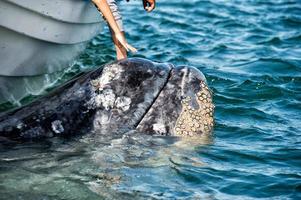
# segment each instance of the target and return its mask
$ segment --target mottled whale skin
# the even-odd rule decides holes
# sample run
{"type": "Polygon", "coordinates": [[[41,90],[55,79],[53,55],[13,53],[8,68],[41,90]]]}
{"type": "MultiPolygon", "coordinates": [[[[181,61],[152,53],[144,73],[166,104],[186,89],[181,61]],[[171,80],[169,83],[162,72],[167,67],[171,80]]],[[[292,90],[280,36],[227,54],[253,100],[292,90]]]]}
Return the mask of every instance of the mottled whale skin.
{"type": "Polygon", "coordinates": [[[121,134],[133,130],[147,134],[156,135],[190,136],[200,134],[208,134],[212,131],[214,107],[212,103],[212,96],[203,74],[195,68],[186,66],[177,67],[171,64],[152,62],[148,60],[137,58],[132,58],[109,64],[78,77],[45,96],[27,105],[12,111],[0,114],[0,137],[6,137],[12,139],[28,139],[48,137],[73,135],[81,133],[92,132],[99,134],[121,134]]]}

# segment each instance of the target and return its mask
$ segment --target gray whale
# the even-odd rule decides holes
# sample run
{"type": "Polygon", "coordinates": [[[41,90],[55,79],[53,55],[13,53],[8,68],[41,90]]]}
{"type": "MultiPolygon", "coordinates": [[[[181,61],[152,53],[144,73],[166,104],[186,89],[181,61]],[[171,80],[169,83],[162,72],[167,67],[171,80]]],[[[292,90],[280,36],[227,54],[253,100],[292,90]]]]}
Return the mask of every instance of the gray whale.
{"type": "Polygon", "coordinates": [[[208,134],[212,131],[214,122],[213,118],[214,108],[212,101],[212,95],[206,83],[204,75],[197,68],[186,66],[175,66],[171,64],[152,62],[148,60],[137,58],[132,58],[108,64],[91,72],[85,73],[43,97],[29,104],[18,109],[0,114],[0,137],[15,139],[29,139],[47,137],[73,135],[92,131],[98,134],[121,134],[133,130],[152,135],[193,136],[200,134],[208,134]]]}

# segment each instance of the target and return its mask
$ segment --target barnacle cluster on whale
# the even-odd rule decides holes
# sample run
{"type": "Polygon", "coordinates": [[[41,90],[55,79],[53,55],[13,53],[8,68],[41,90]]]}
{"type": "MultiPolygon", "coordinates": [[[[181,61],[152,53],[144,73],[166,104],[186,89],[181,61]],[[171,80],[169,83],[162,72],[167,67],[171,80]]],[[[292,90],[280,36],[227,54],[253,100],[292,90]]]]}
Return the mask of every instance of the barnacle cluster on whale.
{"type": "Polygon", "coordinates": [[[190,104],[191,98],[190,96],[182,100],[182,109],[176,122],[175,129],[175,134],[180,136],[187,135],[192,136],[196,134],[208,133],[211,132],[214,125],[213,113],[214,111],[214,106],[212,102],[212,96],[211,92],[206,84],[202,80],[200,84],[201,90],[194,96],[198,104],[198,108],[194,109],[190,104]]]}

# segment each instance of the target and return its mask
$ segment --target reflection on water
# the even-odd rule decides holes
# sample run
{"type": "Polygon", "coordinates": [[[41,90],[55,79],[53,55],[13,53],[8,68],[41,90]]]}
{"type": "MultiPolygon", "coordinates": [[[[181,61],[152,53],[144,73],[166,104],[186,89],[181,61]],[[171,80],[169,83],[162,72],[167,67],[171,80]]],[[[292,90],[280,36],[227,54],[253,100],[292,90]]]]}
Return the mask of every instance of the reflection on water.
{"type": "MultiPolygon", "coordinates": [[[[52,199],[89,199],[98,197],[111,198],[116,198],[127,197],[130,199],[134,197],[171,197],[175,195],[191,197],[199,193],[196,189],[188,189],[178,194],[178,183],[186,173],[182,172],[182,166],[192,166],[196,168],[204,166],[204,164],[191,145],[191,139],[185,140],[180,140],[174,137],[154,137],[137,133],[129,133],[122,136],[106,136],[96,135],[90,134],[71,139],[64,140],[61,138],[52,139],[47,141],[18,144],[10,144],[9,150],[7,145],[1,147],[1,152],[0,163],[1,171],[0,178],[2,181],[1,186],[1,190],[7,198],[15,199],[19,196],[27,198],[39,198],[46,197],[52,199]],[[158,191],[152,194],[153,187],[158,187],[158,191]],[[168,185],[169,192],[166,193],[165,189],[168,185]]],[[[201,145],[211,143],[208,137],[192,139],[195,144],[201,145]]]]}
{"type": "MultiPolygon", "coordinates": [[[[214,94],[216,124],[213,136],[200,143],[192,141],[178,141],[174,138],[149,137],[137,134],[125,136],[102,136],[90,134],[69,139],[56,138],[37,143],[26,143],[1,147],[0,176],[0,199],[131,199],[135,198],[176,199],[301,199],[301,176],[300,172],[301,138],[301,106],[301,5],[299,0],[230,0],[205,0],[173,1],[159,1],[155,13],[146,14],[141,7],[141,2],[122,3],[126,28],[129,42],[140,49],[137,56],[155,60],[196,66],[203,71],[214,94]]],[[[88,48],[75,63],[71,76],[113,59],[114,51],[109,38],[109,31],[91,41],[88,48]]],[[[68,79],[69,74],[62,74],[68,79]]]]}

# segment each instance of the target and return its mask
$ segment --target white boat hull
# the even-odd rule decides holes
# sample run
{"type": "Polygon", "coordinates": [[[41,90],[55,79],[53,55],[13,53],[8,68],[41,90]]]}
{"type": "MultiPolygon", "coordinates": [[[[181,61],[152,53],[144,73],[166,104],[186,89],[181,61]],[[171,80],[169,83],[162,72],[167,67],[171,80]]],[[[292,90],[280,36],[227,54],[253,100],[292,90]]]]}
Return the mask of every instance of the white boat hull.
{"type": "Polygon", "coordinates": [[[21,99],[29,93],[28,89],[24,89],[24,83],[29,89],[32,85],[31,82],[37,83],[30,80],[39,80],[39,87],[35,87],[39,91],[44,88],[46,83],[48,84],[47,75],[48,74],[63,70],[85,47],[88,41],[101,32],[101,28],[102,18],[90,1],[77,0],[0,0],[0,100],[0,104],[8,100],[17,99],[21,99]],[[15,83],[22,84],[17,87],[15,83]]]}
{"type": "Polygon", "coordinates": [[[69,61],[83,49],[84,44],[100,32],[101,28],[100,23],[102,20],[96,9],[88,2],[81,0],[58,0],[54,1],[50,0],[0,0],[0,52],[1,68],[0,75],[5,76],[29,76],[50,73],[66,67],[64,61],[69,61]]]}
{"type": "Polygon", "coordinates": [[[5,28],[0,27],[0,37],[1,53],[0,57],[1,63],[1,70],[0,72],[1,76],[32,76],[51,73],[59,71],[68,66],[68,62],[76,56],[85,48],[86,42],[82,42],[75,44],[61,44],[53,43],[33,38],[5,28]]]}

